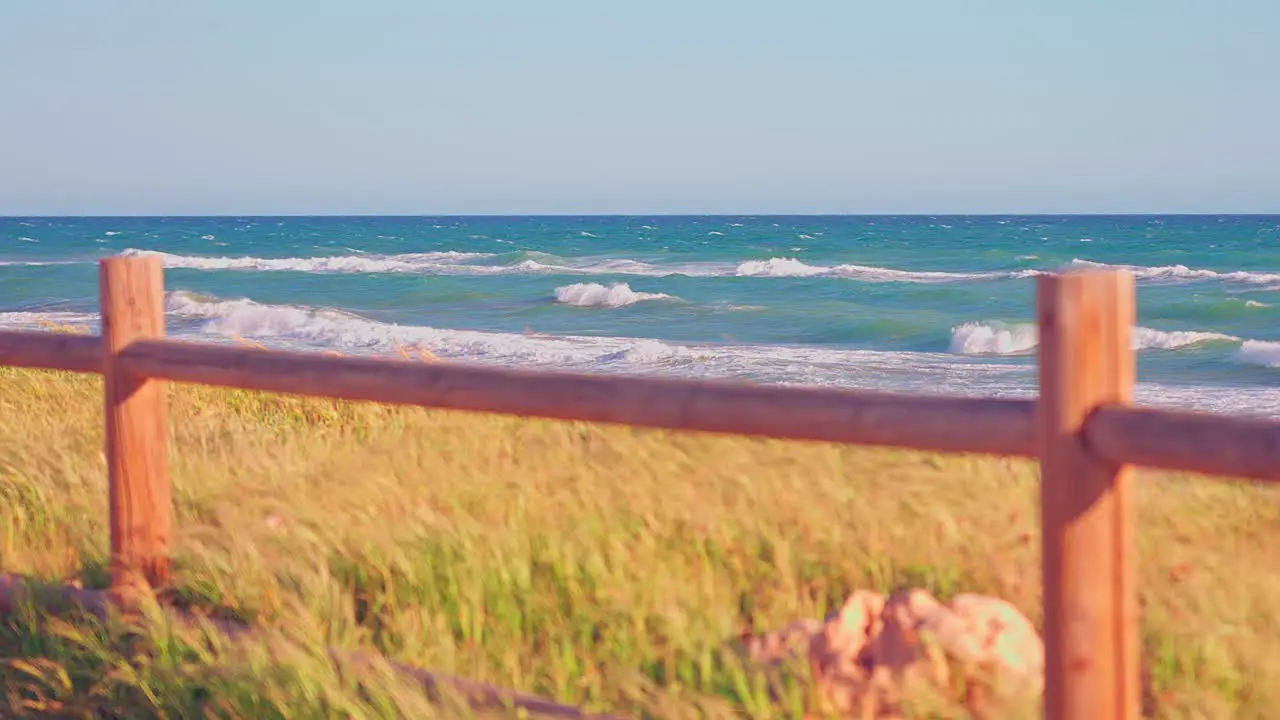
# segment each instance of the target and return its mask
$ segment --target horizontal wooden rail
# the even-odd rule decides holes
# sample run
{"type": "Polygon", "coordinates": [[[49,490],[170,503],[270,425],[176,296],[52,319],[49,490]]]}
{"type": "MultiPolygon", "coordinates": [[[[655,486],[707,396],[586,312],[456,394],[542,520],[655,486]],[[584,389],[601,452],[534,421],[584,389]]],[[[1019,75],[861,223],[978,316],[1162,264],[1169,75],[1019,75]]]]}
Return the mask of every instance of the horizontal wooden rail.
{"type": "Polygon", "coordinates": [[[102,348],[100,336],[54,333],[43,331],[22,331],[0,330],[0,366],[7,366],[68,371],[86,373],[102,373],[102,348]]]}
{"type": "MultiPolygon", "coordinates": [[[[535,372],[372,358],[358,358],[168,341],[132,343],[122,354],[124,368],[141,376],[230,387],[456,409],[798,439],[898,446],[925,450],[977,452],[1022,457],[1033,456],[1035,401],[914,395],[637,377],[535,372]]],[[[1084,436],[1095,451],[1112,462],[1280,483],[1280,421],[1152,408],[1104,405],[1093,412],[1084,426],[1084,436]]],[[[0,366],[102,373],[101,340],[98,336],[0,330],[0,366]]]]}
{"type": "Polygon", "coordinates": [[[1084,427],[1085,440],[1095,452],[1113,462],[1274,482],[1280,482],[1280,421],[1157,409],[1107,405],[1095,410],[1084,427]]]}
{"type": "Polygon", "coordinates": [[[686,380],[542,372],[372,358],[348,357],[169,341],[135,341],[120,353],[121,368],[139,376],[228,387],[527,416],[794,439],[894,446],[935,451],[987,453],[1012,456],[1033,455],[1034,407],[1033,401],[898,394],[686,380]]]}

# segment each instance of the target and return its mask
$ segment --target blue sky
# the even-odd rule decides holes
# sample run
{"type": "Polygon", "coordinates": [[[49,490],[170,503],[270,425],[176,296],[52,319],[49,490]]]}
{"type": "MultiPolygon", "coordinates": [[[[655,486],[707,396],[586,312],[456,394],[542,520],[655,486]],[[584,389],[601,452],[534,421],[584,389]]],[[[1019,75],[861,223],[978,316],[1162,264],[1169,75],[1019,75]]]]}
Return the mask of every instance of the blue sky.
{"type": "Polygon", "coordinates": [[[0,214],[643,213],[1280,212],[1280,2],[1265,0],[882,1],[649,0],[645,2],[473,0],[294,1],[8,0],[0,3],[0,214]]]}

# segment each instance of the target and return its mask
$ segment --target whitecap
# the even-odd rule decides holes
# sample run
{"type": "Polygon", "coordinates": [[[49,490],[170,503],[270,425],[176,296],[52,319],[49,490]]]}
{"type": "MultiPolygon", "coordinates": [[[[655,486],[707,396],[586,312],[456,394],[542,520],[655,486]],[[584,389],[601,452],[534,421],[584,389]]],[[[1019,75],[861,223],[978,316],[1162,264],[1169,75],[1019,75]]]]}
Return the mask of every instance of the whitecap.
{"type": "Polygon", "coordinates": [[[1280,272],[1263,272],[1242,270],[1222,272],[1205,269],[1193,269],[1181,264],[1165,266],[1112,265],[1080,259],[1073,259],[1072,265],[1087,267],[1120,269],[1130,272],[1136,280],[1176,282],[1203,280],[1216,280],[1252,284],[1263,284],[1280,282],[1280,272]]]}
{"type": "Polygon", "coordinates": [[[493,254],[456,252],[452,251],[394,255],[371,255],[270,258],[250,257],[217,257],[187,256],[147,250],[129,249],[122,252],[121,256],[158,256],[166,268],[182,268],[204,270],[245,270],[332,273],[422,272],[456,266],[468,260],[491,257],[493,254]]]}
{"type": "Polygon", "coordinates": [[[1280,342],[1258,341],[1250,340],[1244,342],[1237,353],[1236,358],[1243,363],[1271,368],[1280,368],[1280,342]]]}
{"type": "Polygon", "coordinates": [[[670,295],[659,293],[635,292],[625,283],[617,283],[607,286],[596,283],[580,283],[556,288],[553,294],[557,302],[578,307],[622,307],[649,300],[674,299],[670,295]]]}
{"type": "Polygon", "coordinates": [[[759,277],[806,277],[820,275],[830,272],[831,268],[819,266],[812,266],[793,258],[773,258],[763,261],[749,261],[742,263],[737,267],[736,274],[740,276],[759,277]]]}
{"type": "Polygon", "coordinates": [[[934,271],[913,271],[849,264],[833,266],[810,265],[794,258],[775,257],[764,261],[757,260],[744,262],[737,267],[736,274],[740,276],[765,277],[834,277],[867,282],[906,282],[925,283],[952,282],[970,280],[1030,277],[1039,271],[993,272],[970,273],[934,271]]]}
{"type": "MultiPolygon", "coordinates": [[[[335,350],[358,355],[397,356],[399,348],[428,350],[446,362],[593,372],[743,380],[769,384],[842,387],[906,392],[963,394],[971,396],[1035,398],[1035,364],[981,362],[972,357],[941,353],[858,350],[790,345],[680,343],[643,338],[486,332],[384,323],[340,310],[302,306],[262,305],[248,299],[226,300],[177,292],[168,296],[171,319],[187,321],[170,333],[175,337],[223,342],[242,337],[270,347],[335,350]]],[[[1280,388],[1238,387],[1140,383],[1135,392],[1140,403],[1280,417],[1280,388]]],[[[1280,343],[1248,342],[1242,360],[1259,364],[1280,364],[1280,343]]]]}
{"type": "Polygon", "coordinates": [[[58,311],[15,311],[11,312],[0,312],[0,328],[15,330],[36,330],[45,328],[50,324],[67,327],[82,327],[96,332],[99,319],[98,313],[85,313],[58,311]]]}
{"type": "MultiPolygon", "coordinates": [[[[984,354],[1007,355],[1027,353],[1038,346],[1038,327],[1034,324],[1009,324],[997,322],[988,323],[970,322],[952,328],[949,351],[958,354],[984,354]]],[[[1199,331],[1165,331],[1142,327],[1135,327],[1132,332],[1132,347],[1136,350],[1170,350],[1213,342],[1241,342],[1240,338],[1222,333],[1199,331]]]]}
{"type": "Polygon", "coordinates": [[[952,329],[949,351],[958,354],[990,354],[1005,355],[1026,353],[1038,345],[1038,330],[1034,324],[1011,324],[995,323],[987,324],[971,322],[956,327],[952,329]]]}

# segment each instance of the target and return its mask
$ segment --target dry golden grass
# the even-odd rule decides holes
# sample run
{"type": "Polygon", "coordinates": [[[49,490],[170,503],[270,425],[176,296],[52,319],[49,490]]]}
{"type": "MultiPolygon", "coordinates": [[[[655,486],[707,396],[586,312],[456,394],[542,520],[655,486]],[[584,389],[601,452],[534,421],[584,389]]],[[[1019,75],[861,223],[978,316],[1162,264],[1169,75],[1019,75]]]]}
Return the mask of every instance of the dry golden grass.
{"type": "MultiPolygon", "coordinates": [[[[414,410],[177,386],[172,391],[176,579],[186,603],[252,622],[293,650],[268,657],[265,647],[231,646],[155,620],[135,629],[32,609],[5,621],[0,632],[0,715],[10,717],[453,717],[459,710],[426,705],[420,692],[382,671],[344,667],[325,656],[325,645],[378,651],[395,660],[633,717],[798,717],[805,699],[803,667],[772,678],[782,697],[770,700],[765,680],[721,650],[744,630],[774,628],[799,617],[819,617],[857,586],[885,591],[909,582],[944,596],[969,590],[1006,596],[1039,622],[1037,474],[1030,463],[414,410]]],[[[1157,717],[1265,717],[1280,705],[1280,579],[1269,570],[1280,553],[1280,508],[1274,491],[1198,478],[1144,475],[1140,481],[1141,569],[1148,712],[1157,717]]],[[[0,368],[0,571],[100,587],[105,581],[107,535],[100,379],[0,368]]]]}

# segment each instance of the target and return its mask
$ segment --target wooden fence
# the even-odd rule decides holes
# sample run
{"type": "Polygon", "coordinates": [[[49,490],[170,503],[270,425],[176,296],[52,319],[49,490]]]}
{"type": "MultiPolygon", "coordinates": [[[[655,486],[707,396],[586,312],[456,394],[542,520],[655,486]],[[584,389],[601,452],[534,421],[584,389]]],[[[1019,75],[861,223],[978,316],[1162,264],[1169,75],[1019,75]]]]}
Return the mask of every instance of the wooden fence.
{"type": "Polygon", "coordinates": [[[667,379],[569,374],[333,356],[164,340],[163,268],[157,257],[108,258],[100,262],[101,337],[0,331],[0,365],[99,373],[105,377],[106,444],[109,478],[112,600],[127,606],[141,589],[162,587],[169,581],[170,493],[164,380],[347,399],[675,429],[1038,458],[1040,463],[1045,661],[1045,716],[1057,720],[1128,720],[1140,713],[1139,635],[1130,464],[1272,481],[1280,481],[1280,422],[1131,407],[1136,365],[1130,338],[1135,318],[1134,280],[1124,272],[1094,270],[1038,277],[1039,401],[914,395],[667,379]]]}

